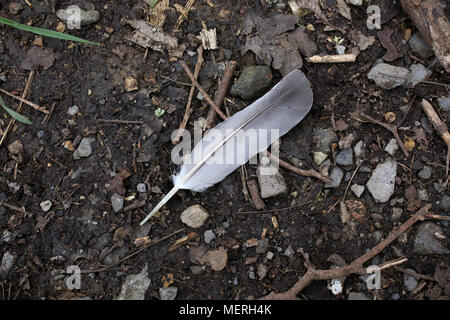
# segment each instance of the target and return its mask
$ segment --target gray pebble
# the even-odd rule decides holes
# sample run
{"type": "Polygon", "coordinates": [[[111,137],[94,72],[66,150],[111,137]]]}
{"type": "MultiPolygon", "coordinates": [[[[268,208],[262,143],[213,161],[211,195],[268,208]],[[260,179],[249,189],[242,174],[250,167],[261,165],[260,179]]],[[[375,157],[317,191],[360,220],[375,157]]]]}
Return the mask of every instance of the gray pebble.
{"type": "Polygon", "coordinates": [[[336,163],[343,166],[349,166],[353,164],[353,155],[352,148],[347,148],[339,153],[336,158],[336,163]]]}
{"type": "Polygon", "coordinates": [[[111,204],[113,208],[114,212],[118,212],[122,210],[124,202],[124,197],[116,193],[114,193],[111,197],[111,204]]]}
{"type": "Polygon", "coordinates": [[[432,174],[432,171],[430,167],[425,165],[421,171],[419,171],[418,176],[423,179],[425,180],[430,178],[432,174]]]}
{"type": "Polygon", "coordinates": [[[332,181],[328,183],[326,183],[324,187],[327,188],[335,188],[339,187],[344,175],[344,172],[338,167],[336,167],[332,169],[332,170],[329,177],[332,181]]]}
{"type": "Polygon", "coordinates": [[[204,233],[204,241],[208,244],[212,242],[216,237],[215,233],[211,230],[206,230],[204,233]]]}
{"type": "MultiPolygon", "coordinates": [[[[409,293],[413,291],[417,288],[418,282],[418,280],[412,276],[408,274],[404,273],[403,277],[404,283],[404,285],[409,293]]],[[[415,270],[408,268],[406,270],[415,272],[415,270]]]]}
{"type": "Polygon", "coordinates": [[[159,288],[159,293],[161,301],[162,300],[173,300],[176,298],[178,290],[177,287],[170,286],[165,288],[163,287],[159,288]]]}

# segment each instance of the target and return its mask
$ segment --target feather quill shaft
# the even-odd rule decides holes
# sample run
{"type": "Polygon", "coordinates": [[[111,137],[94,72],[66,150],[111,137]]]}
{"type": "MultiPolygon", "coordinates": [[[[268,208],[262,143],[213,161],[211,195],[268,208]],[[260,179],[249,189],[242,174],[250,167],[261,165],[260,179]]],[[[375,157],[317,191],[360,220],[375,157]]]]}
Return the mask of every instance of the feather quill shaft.
{"type": "Polygon", "coordinates": [[[196,144],[190,155],[191,163],[183,163],[179,173],[173,177],[174,187],[170,191],[141,223],[143,225],[173,197],[179,189],[188,189],[202,192],[212,185],[221,181],[243,163],[225,164],[206,164],[209,159],[219,157],[219,151],[224,151],[229,144],[230,139],[235,138],[232,142],[236,142],[241,148],[245,147],[245,162],[258,153],[267,149],[278,137],[270,136],[269,141],[253,150],[247,150],[244,142],[238,138],[237,134],[246,127],[251,127],[246,130],[255,129],[268,129],[277,128],[280,132],[280,136],[286,133],[299,122],[301,121],[311,108],[313,99],[309,81],[301,71],[295,69],[279,82],[272,90],[249,106],[213,128],[226,133],[223,139],[215,144],[209,142],[208,134],[196,144]],[[195,162],[197,153],[201,155],[200,160],[195,162]]]}

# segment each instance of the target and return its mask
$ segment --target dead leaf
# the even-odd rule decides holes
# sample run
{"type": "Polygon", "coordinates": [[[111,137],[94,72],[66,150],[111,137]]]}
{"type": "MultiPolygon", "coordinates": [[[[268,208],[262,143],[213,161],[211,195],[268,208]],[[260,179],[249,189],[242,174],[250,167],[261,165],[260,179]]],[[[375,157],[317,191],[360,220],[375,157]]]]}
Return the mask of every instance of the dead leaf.
{"type": "Polygon", "coordinates": [[[138,247],[144,246],[150,244],[152,241],[149,236],[144,236],[146,237],[141,237],[134,240],[134,244],[138,247]]]}
{"type": "Polygon", "coordinates": [[[396,119],[396,114],[393,112],[388,112],[384,114],[384,117],[388,123],[391,123],[395,121],[396,119]]]}
{"type": "Polygon", "coordinates": [[[127,37],[127,40],[131,41],[145,48],[150,48],[156,51],[163,52],[167,50],[169,54],[175,57],[180,58],[182,57],[185,49],[185,44],[179,45],[177,38],[174,37],[165,33],[162,28],[157,26],[153,26],[142,20],[127,20],[127,23],[131,26],[136,29],[132,35],[127,37]]]}
{"type": "Polygon", "coordinates": [[[322,12],[319,2],[319,0],[296,0],[299,7],[311,10],[317,17],[318,18],[325,22],[329,21],[328,20],[324,14],[322,12]]]}
{"type": "Polygon", "coordinates": [[[360,220],[364,218],[367,212],[367,210],[362,202],[357,200],[348,200],[344,202],[347,206],[350,215],[356,220],[360,220]]]}
{"type": "Polygon", "coordinates": [[[108,182],[110,185],[108,189],[109,191],[114,192],[120,195],[125,195],[126,191],[125,187],[123,185],[123,181],[131,175],[127,170],[123,170],[108,182]]]}
{"type": "Polygon", "coordinates": [[[43,216],[38,216],[36,226],[38,230],[40,230],[41,233],[44,232],[45,227],[50,220],[54,217],[54,211],[50,211],[45,217],[43,216]]]}
{"type": "Polygon", "coordinates": [[[196,238],[197,237],[197,233],[196,232],[192,232],[186,236],[179,239],[169,248],[169,252],[171,252],[175,250],[181,246],[183,244],[191,240],[196,238]]]}
{"type": "Polygon", "coordinates": [[[421,202],[417,197],[417,191],[413,184],[409,186],[409,187],[405,189],[404,195],[406,200],[407,200],[407,210],[411,211],[415,211],[417,209],[421,206],[421,202]]]}
{"type": "Polygon", "coordinates": [[[359,50],[362,51],[366,50],[369,47],[374,44],[375,40],[376,40],[374,36],[365,36],[361,31],[357,30],[353,30],[351,31],[352,39],[353,43],[358,46],[359,50]]]}
{"type": "Polygon", "coordinates": [[[339,13],[345,18],[349,20],[351,20],[352,19],[351,14],[351,10],[350,8],[345,1],[346,0],[337,0],[337,4],[339,13]]]}
{"type": "Polygon", "coordinates": [[[405,140],[404,145],[405,149],[409,152],[413,150],[415,146],[415,141],[411,138],[407,136],[405,136],[405,140]]]}
{"type": "Polygon", "coordinates": [[[394,30],[390,29],[386,29],[378,32],[377,31],[377,35],[382,45],[387,51],[385,55],[383,56],[383,60],[390,62],[395,60],[405,55],[406,51],[406,46],[402,44],[402,36],[398,33],[394,33],[394,30]],[[395,37],[392,37],[393,33],[395,37]]]}
{"type": "Polygon", "coordinates": [[[258,242],[258,239],[254,238],[250,238],[252,239],[248,239],[246,242],[246,246],[249,248],[256,246],[257,246],[258,242]]]}
{"type": "Polygon", "coordinates": [[[217,250],[212,250],[207,252],[204,256],[197,260],[202,264],[205,264],[207,261],[211,266],[212,270],[217,271],[219,271],[225,268],[227,263],[227,251],[222,247],[221,247],[217,250]]]}
{"type": "Polygon", "coordinates": [[[170,286],[170,285],[174,283],[174,275],[172,273],[168,273],[166,279],[166,276],[163,276],[162,280],[163,284],[163,287],[166,288],[170,286]]]}
{"type": "Polygon", "coordinates": [[[53,65],[55,58],[56,60],[56,55],[51,48],[45,48],[34,46],[28,50],[27,55],[25,59],[21,64],[20,68],[27,70],[35,70],[42,66],[44,70],[48,69],[53,65]]]}
{"type": "Polygon", "coordinates": [[[421,144],[425,146],[429,145],[428,144],[428,142],[425,131],[424,129],[420,127],[417,127],[413,129],[414,135],[415,133],[414,140],[415,140],[421,144]]]}
{"type": "Polygon", "coordinates": [[[349,125],[343,120],[340,119],[335,122],[335,131],[344,131],[348,129],[349,125]]]}

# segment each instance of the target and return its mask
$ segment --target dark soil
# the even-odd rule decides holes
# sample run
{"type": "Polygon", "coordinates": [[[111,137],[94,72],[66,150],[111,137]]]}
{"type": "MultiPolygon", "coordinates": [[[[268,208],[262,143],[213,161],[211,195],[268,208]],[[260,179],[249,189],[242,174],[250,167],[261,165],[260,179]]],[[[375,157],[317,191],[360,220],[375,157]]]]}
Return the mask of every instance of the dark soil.
{"type": "MultiPolygon", "coordinates": [[[[165,53],[145,49],[126,40],[133,30],[123,19],[146,19],[149,7],[141,1],[91,1],[100,14],[99,23],[67,32],[83,38],[103,43],[100,47],[75,44],[45,37],[42,44],[57,53],[57,59],[49,70],[37,69],[28,99],[48,109],[55,103],[54,111],[46,124],[42,124],[45,115],[25,106],[22,113],[33,121],[33,125],[15,124],[0,149],[0,199],[9,204],[26,208],[27,215],[0,205],[0,257],[7,251],[17,257],[8,274],[1,275],[0,299],[64,299],[87,296],[93,299],[115,299],[127,275],[139,273],[147,265],[151,283],[145,298],[159,300],[159,289],[172,273],[178,292],[177,299],[245,299],[288,290],[306,270],[302,256],[295,251],[302,247],[317,268],[328,269],[333,265],[326,259],[336,252],[349,264],[376,244],[371,234],[379,230],[384,238],[398,223],[391,221],[392,207],[389,203],[377,204],[366,190],[362,198],[368,212],[352,231],[341,222],[339,208],[326,212],[344,193],[347,183],[343,181],[338,189],[324,190],[322,182],[280,169],[289,188],[286,195],[265,200],[266,209],[279,209],[307,203],[291,209],[254,213],[254,206],[244,198],[239,170],[203,193],[180,191],[149,224],[152,228],[142,231],[138,224],[172,186],[171,176],[177,167],[171,163],[171,132],[179,127],[190,88],[178,82],[191,83],[179,63],[165,53]],[[201,274],[194,276],[189,251],[199,245],[212,249],[223,247],[227,250],[228,260],[225,270],[213,271],[207,264],[201,274]],[[145,201],[145,207],[114,213],[111,204],[111,174],[124,171],[131,175],[124,180],[125,196],[145,201]],[[187,206],[201,204],[210,214],[202,228],[193,230],[181,222],[180,215],[187,206]],[[83,137],[95,137],[92,156],[78,160],[63,146],[65,141],[72,141],[76,147],[83,137]],[[82,273],[82,289],[71,291],[57,272],[75,264],[87,273],[82,273]],[[184,228],[181,232],[130,257],[138,249],[132,241],[147,234],[154,241],[184,228]],[[269,244],[267,251],[259,254],[244,245],[249,238],[261,239],[264,232],[269,244]],[[19,138],[25,148],[15,173],[16,161],[6,147],[19,138]],[[139,91],[125,92],[123,80],[130,75],[139,81],[139,91]],[[193,231],[199,236],[169,252],[174,242],[193,231]],[[140,120],[143,124],[118,124],[101,122],[97,119],[140,120]],[[204,230],[216,230],[217,238],[208,245],[203,240],[204,230]],[[267,267],[267,275],[260,281],[256,271],[261,262],[267,267]],[[137,193],[136,184],[148,181],[148,193],[137,193]],[[39,204],[48,199],[54,204],[49,212],[44,212],[39,204]],[[70,117],[66,111],[73,105],[79,106],[79,113],[70,117]],[[158,107],[166,111],[159,119],[154,113],[158,107]],[[295,253],[289,256],[283,254],[290,245],[295,253]],[[150,155],[150,161],[137,162],[143,155],[150,155]],[[256,276],[255,280],[248,277],[251,266],[256,276]],[[272,260],[265,258],[268,251],[275,253],[272,260]],[[276,217],[279,227],[274,227],[271,217],[276,217]],[[4,230],[13,235],[6,242],[4,230]],[[20,187],[15,191],[10,182],[16,182],[20,187]],[[253,256],[257,261],[245,264],[253,256]],[[104,270],[99,270],[109,264],[115,264],[104,270]]],[[[386,52],[377,38],[375,43],[359,55],[355,64],[312,64],[305,61],[303,70],[311,82],[314,94],[314,105],[309,115],[282,139],[281,158],[287,160],[294,157],[303,161],[303,168],[317,168],[312,159],[311,130],[317,126],[331,127],[331,117],[345,121],[350,126],[341,136],[352,133],[368,147],[368,164],[372,169],[387,156],[383,148],[393,136],[382,127],[356,121],[351,114],[359,109],[384,122],[384,113],[391,111],[398,117],[393,124],[410,129],[400,131],[401,138],[415,136],[411,130],[425,115],[418,104],[424,98],[431,100],[448,94],[443,86],[422,83],[413,89],[401,87],[388,91],[379,88],[365,76],[375,62],[386,52]],[[412,102],[409,112],[405,115],[399,108],[412,102]]],[[[236,79],[245,66],[261,64],[251,52],[242,57],[240,48],[246,41],[240,26],[248,9],[258,7],[258,1],[212,1],[214,8],[199,0],[175,36],[187,48],[182,59],[194,69],[198,55],[190,56],[187,51],[196,52],[202,21],[210,28],[217,28],[219,50],[205,51],[200,83],[213,97],[221,74],[216,65],[231,59],[239,63],[236,79]]],[[[446,147],[435,131],[427,131],[428,145],[416,143],[408,159],[398,150],[397,181],[393,198],[404,198],[404,190],[410,185],[427,189],[435,214],[448,215],[438,204],[448,190],[438,194],[433,184],[445,180],[446,147]],[[421,180],[411,167],[416,160],[429,164],[433,170],[431,179],[421,180]]],[[[390,299],[395,292],[403,299],[424,299],[434,282],[428,281],[423,289],[410,295],[403,285],[403,273],[393,268],[383,271],[382,290],[368,292],[364,282],[356,275],[346,278],[343,295],[333,296],[325,281],[312,283],[298,297],[310,299],[347,299],[348,292],[363,292],[370,298],[390,299]]],[[[19,68],[35,38],[33,34],[2,26],[0,30],[0,73],[6,77],[0,84],[3,89],[21,95],[30,72],[19,68]]],[[[396,252],[401,251],[409,260],[403,266],[432,277],[438,264],[448,264],[448,255],[417,255],[412,252],[414,229],[381,253],[372,263],[377,264],[397,258],[396,252]]],[[[21,0],[24,8],[17,16],[9,13],[7,1],[1,1],[0,16],[54,30],[59,21],[54,11],[72,4],[86,5],[86,1],[48,1],[32,1],[33,9],[21,0]]],[[[366,30],[366,5],[352,8],[353,19],[350,23],[337,13],[332,1],[327,1],[330,23],[343,28],[362,30],[367,35],[376,35],[376,30],[366,30]]],[[[309,14],[301,23],[314,25],[316,31],[308,31],[319,47],[319,53],[334,54],[334,47],[326,38],[345,37],[344,44],[350,48],[350,35],[334,31],[323,32],[324,24],[309,14]]],[[[398,5],[388,13],[398,11],[381,26],[402,32],[402,28],[415,28],[398,5]]],[[[172,32],[179,14],[174,8],[175,2],[185,6],[186,0],[171,1],[163,29],[168,33],[172,32]]],[[[207,114],[210,106],[194,98],[189,130],[193,129],[193,121],[207,114]]],[[[229,111],[233,114],[251,102],[230,96],[229,111]]],[[[414,53],[408,52],[392,64],[406,67],[417,62],[414,53]]],[[[436,65],[430,80],[443,84],[448,78],[436,65]]],[[[371,173],[357,173],[353,181],[364,186],[371,173]]],[[[411,215],[403,201],[400,224],[411,215]]],[[[16,109],[18,102],[2,94],[7,105],[16,109]]],[[[0,119],[0,133],[5,131],[10,118],[0,119]]],[[[446,221],[435,222],[444,227],[447,244],[450,234],[446,221]]],[[[249,176],[255,177],[255,166],[246,165],[249,176]]],[[[274,84],[282,77],[274,70],[274,84]]],[[[354,165],[344,169],[351,174],[356,169],[354,165]]],[[[261,14],[269,14],[277,9],[271,7],[261,14]]],[[[433,62],[432,58],[422,62],[428,67],[433,62]]],[[[440,116],[447,122],[447,112],[441,112],[440,116]]],[[[349,190],[347,198],[355,197],[349,190]]],[[[125,201],[125,207],[135,201],[125,201]]]]}

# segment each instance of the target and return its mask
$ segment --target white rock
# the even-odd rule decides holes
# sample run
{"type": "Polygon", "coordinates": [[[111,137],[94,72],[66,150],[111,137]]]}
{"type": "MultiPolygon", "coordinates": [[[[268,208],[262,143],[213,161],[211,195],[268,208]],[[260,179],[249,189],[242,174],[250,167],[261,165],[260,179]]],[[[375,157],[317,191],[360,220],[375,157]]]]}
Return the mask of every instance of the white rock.
{"type": "Polygon", "coordinates": [[[384,63],[380,63],[373,67],[368,74],[367,77],[372,80],[380,87],[387,90],[395,88],[400,86],[406,83],[406,79],[410,72],[408,69],[391,65],[384,63]]]}
{"type": "Polygon", "coordinates": [[[116,300],[144,300],[146,292],[149,286],[151,281],[147,274],[147,264],[140,274],[136,274],[128,275],[125,280],[122,286],[119,294],[116,300]]]}
{"type": "Polygon", "coordinates": [[[389,158],[383,163],[378,164],[376,168],[372,173],[371,177],[366,185],[368,189],[376,201],[382,203],[387,202],[394,191],[395,185],[396,172],[397,164],[395,159],[389,158]]]}
{"type": "Polygon", "coordinates": [[[410,71],[407,77],[408,79],[405,85],[410,88],[411,88],[415,87],[418,83],[427,79],[432,73],[432,72],[421,64],[414,64],[410,66],[410,71]],[[415,80],[410,80],[410,79],[414,79],[415,80]]]}
{"type": "Polygon", "coordinates": [[[48,212],[52,206],[52,202],[49,200],[47,200],[40,203],[40,205],[41,209],[45,212],[48,212]]]}
{"type": "Polygon", "coordinates": [[[346,2],[356,6],[361,6],[363,4],[363,0],[346,0],[346,2]]]}
{"type": "Polygon", "coordinates": [[[78,106],[75,105],[69,108],[68,109],[67,114],[71,116],[75,115],[77,114],[79,110],[78,106]]]}
{"type": "Polygon", "coordinates": [[[285,180],[276,167],[271,165],[269,160],[267,158],[263,158],[260,164],[257,169],[257,175],[261,191],[261,196],[263,199],[276,196],[287,192],[287,186],[285,180]]]}
{"type": "Polygon", "coordinates": [[[194,228],[198,228],[202,226],[208,217],[209,215],[205,209],[200,205],[193,205],[182,212],[181,217],[182,222],[190,227],[194,228]]]}
{"type": "Polygon", "coordinates": [[[355,195],[359,198],[360,198],[365,189],[365,187],[357,184],[353,184],[351,187],[351,189],[355,195]]]}
{"type": "Polygon", "coordinates": [[[384,151],[388,152],[391,156],[394,156],[399,147],[396,139],[391,139],[387,145],[386,146],[384,150],[384,151]]]}

